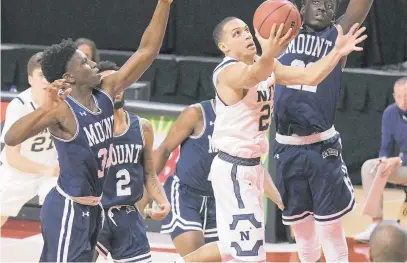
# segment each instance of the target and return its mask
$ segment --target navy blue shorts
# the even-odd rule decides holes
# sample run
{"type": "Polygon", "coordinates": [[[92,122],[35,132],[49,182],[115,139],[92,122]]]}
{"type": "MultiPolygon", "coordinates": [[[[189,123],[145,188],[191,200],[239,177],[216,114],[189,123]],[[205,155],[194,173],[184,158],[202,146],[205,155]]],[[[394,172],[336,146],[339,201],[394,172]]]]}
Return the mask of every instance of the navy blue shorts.
{"type": "Polygon", "coordinates": [[[105,209],[105,223],[101,231],[100,231],[96,248],[99,254],[105,258],[110,253],[114,261],[131,262],[151,262],[150,246],[147,238],[146,231],[143,220],[135,206],[122,206],[118,208],[112,208],[111,210],[105,209]]]}
{"type": "Polygon", "coordinates": [[[287,145],[274,142],[274,150],[273,157],[276,163],[277,187],[281,195],[285,208],[283,212],[283,223],[288,225],[297,223],[309,216],[314,216],[317,223],[321,223],[331,222],[337,220],[352,210],[354,206],[355,202],[353,187],[347,173],[347,168],[342,158],[342,147],[339,133],[332,138],[325,141],[309,145],[287,145]]]}
{"type": "Polygon", "coordinates": [[[42,262],[91,262],[95,248],[99,231],[101,227],[102,221],[101,215],[102,210],[100,206],[87,206],[76,203],[62,196],[54,187],[46,197],[40,213],[42,233],[44,244],[40,260],[42,262]]]}
{"type": "Polygon", "coordinates": [[[172,210],[162,222],[161,233],[170,233],[172,239],[183,233],[191,231],[201,231],[203,232],[206,243],[217,241],[218,237],[216,226],[216,211],[215,200],[213,196],[203,196],[198,194],[196,190],[184,184],[182,184],[176,176],[170,176],[165,183],[164,187],[167,197],[171,204],[172,210]]]}

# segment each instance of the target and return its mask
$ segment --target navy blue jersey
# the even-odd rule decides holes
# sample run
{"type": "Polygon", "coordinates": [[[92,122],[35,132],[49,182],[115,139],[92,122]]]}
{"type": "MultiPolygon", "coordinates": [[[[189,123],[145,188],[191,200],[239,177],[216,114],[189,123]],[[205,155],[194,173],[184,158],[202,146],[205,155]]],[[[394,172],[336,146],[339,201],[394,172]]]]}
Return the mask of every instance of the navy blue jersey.
{"type": "Polygon", "coordinates": [[[98,112],[93,112],[88,109],[75,100],[73,97],[69,96],[65,100],[72,112],[76,120],[77,130],[73,138],[69,140],[60,139],[54,136],[54,141],[58,156],[60,171],[60,175],[58,178],[58,184],[64,192],[71,196],[79,197],[82,196],[98,196],[102,195],[104,178],[107,173],[107,167],[109,155],[113,140],[113,102],[109,95],[100,90],[93,89],[92,96],[98,108],[98,112]]]}
{"type": "Polygon", "coordinates": [[[104,191],[102,199],[102,204],[104,208],[107,208],[118,205],[133,205],[142,198],[143,194],[144,178],[144,166],[142,162],[142,159],[144,147],[144,139],[141,121],[136,115],[126,112],[127,117],[128,129],[120,135],[114,135],[113,149],[111,163],[104,187],[104,191]]]}
{"type": "MultiPolygon", "coordinates": [[[[327,130],[334,124],[334,118],[336,109],[336,105],[340,90],[341,63],[338,64],[329,75],[329,76],[316,86],[298,85],[286,86],[276,85],[274,105],[274,122],[275,120],[279,134],[287,135],[288,130],[294,126],[301,128],[312,128],[313,131],[320,132],[327,130]]],[[[335,45],[338,34],[336,26],[331,26],[322,31],[311,33],[301,28],[299,35],[290,43],[285,52],[279,59],[282,64],[288,66],[307,67],[314,63],[329,53],[335,45]]]]}
{"type": "Polygon", "coordinates": [[[202,133],[197,136],[190,136],[181,144],[180,157],[177,163],[176,170],[176,174],[182,183],[200,191],[203,195],[214,195],[210,181],[208,181],[208,177],[213,159],[216,155],[217,151],[212,145],[211,140],[213,131],[213,127],[216,116],[212,99],[207,101],[203,101],[199,104],[202,108],[204,123],[204,127],[202,133]]]}

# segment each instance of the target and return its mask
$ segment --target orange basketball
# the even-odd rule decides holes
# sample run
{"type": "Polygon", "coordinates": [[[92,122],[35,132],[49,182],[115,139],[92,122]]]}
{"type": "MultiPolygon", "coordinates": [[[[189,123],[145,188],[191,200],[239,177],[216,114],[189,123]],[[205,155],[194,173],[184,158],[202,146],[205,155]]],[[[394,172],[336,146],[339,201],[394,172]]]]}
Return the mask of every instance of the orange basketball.
{"type": "Polygon", "coordinates": [[[284,28],[281,36],[288,32],[289,28],[293,28],[292,35],[297,35],[299,31],[301,23],[301,17],[299,12],[296,6],[289,1],[285,0],[269,0],[262,3],[257,9],[255,13],[253,18],[253,22],[254,28],[258,30],[259,34],[264,38],[269,38],[271,29],[275,22],[277,25],[276,31],[280,24],[284,24],[284,28]]]}

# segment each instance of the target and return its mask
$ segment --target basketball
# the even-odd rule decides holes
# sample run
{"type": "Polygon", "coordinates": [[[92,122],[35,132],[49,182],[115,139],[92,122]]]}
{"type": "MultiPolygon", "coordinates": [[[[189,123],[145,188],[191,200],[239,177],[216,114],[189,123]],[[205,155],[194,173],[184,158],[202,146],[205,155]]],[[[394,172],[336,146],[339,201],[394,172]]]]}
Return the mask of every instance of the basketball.
{"type": "Polygon", "coordinates": [[[284,24],[283,32],[282,32],[281,36],[283,36],[287,33],[290,28],[294,28],[293,29],[292,35],[297,35],[299,31],[301,23],[301,17],[299,12],[296,6],[289,1],[285,0],[269,0],[262,3],[256,10],[253,18],[253,22],[254,28],[258,30],[259,34],[264,38],[269,38],[271,29],[274,23],[276,24],[276,33],[280,24],[284,24]]]}

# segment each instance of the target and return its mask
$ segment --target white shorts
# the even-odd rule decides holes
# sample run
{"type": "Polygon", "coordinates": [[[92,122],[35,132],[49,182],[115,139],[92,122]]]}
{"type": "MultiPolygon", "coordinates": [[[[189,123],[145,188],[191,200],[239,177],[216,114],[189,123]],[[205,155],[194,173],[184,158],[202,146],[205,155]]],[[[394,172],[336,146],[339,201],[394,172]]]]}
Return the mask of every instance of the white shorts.
{"type": "Polygon", "coordinates": [[[0,166],[0,216],[17,216],[23,205],[33,198],[37,195],[39,196],[39,203],[42,205],[47,194],[57,183],[57,177],[42,176],[20,173],[17,171],[4,164],[0,166]]]}
{"type": "Polygon", "coordinates": [[[264,245],[265,235],[263,198],[264,194],[264,180],[265,172],[262,165],[252,159],[244,159],[233,157],[221,152],[214,159],[211,168],[209,179],[212,183],[216,202],[216,217],[219,240],[219,249],[223,257],[231,256],[236,259],[242,261],[258,262],[267,260],[264,245]]]}

